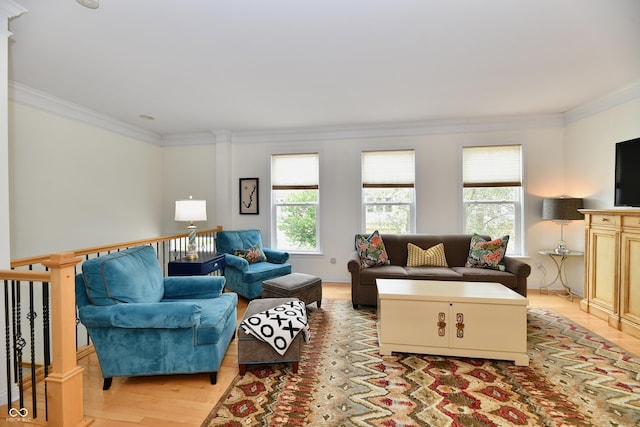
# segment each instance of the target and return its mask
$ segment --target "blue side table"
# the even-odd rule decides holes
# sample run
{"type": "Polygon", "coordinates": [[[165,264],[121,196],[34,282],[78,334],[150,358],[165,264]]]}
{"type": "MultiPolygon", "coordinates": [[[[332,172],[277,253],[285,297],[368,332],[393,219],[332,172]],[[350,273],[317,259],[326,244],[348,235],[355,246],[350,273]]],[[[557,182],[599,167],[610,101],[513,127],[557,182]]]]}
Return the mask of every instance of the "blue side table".
{"type": "Polygon", "coordinates": [[[196,259],[181,258],[168,263],[168,275],[171,276],[207,275],[219,271],[221,275],[224,275],[225,261],[225,255],[218,253],[198,253],[199,257],[196,259]]]}

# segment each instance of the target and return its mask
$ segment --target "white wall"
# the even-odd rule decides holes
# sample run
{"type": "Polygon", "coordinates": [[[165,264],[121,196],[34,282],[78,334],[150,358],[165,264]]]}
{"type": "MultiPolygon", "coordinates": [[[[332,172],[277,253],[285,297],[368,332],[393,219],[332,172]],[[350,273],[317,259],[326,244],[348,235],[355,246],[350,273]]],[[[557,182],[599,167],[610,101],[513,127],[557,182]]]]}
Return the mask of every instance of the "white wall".
{"type": "MultiPolygon", "coordinates": [[[[291,261],[296,271],[319,275],[328,281],[349,282],[346,261],[353,247],[353,235],[361,231],[359,194],[360,154],[362,150],[398,148],[416,149],[417,207],[417,231],[423,233],[455,233],[461,230],[460,158],[462,146],[478,144],[523,144],[525,164],[525,261],[533,266],[528,286],[535,289],[555,271],[551,260],[536,253],[539,249],[555,247],[559,238],[559,227],[549,221],[541,221],[541,198],[564,195],[585,197],[587,207],[611,207],[613,186],[613,143],[638,136],[640,100],[636,100],[571,122],[565,127],[561,121],[524,122],[518,126],[494,126],[491,130],[456,128],[414,136],[340,136],[317,138],[281,138],[272,134],[255,142],[229,141],[213,144],[161,147],[16,103],[10,103],[10,159],[11,257],[15,258],[183,231],[183,224],[173,222],[174,201],[191,195],[208,201],[208,221],[197,225],[202,228],[220,225],[227,229],[261,228],[266,244],[270,240],[269,157],[275,153],[318,151],[321,159],[321,255],[293,255],[291,261]],[[238,180],[242,177],[259,177],[260,215],[238,215],[238,180]],[[548,273],[547,278],[535,267],[542,264],[548,273]],[[220,158],[218,147],[225,152],[220,158]]],[[[582,222],[576,221],[565,228],[565,239],[571,248],[580,250],[584,247],[582,222]]],[[[582,259],[572,259],[567,265],[568,278],[575,292],[582,294],[582,259]]]]}
{"type": "MultiPolygon", "coordinates": [[[[527,262],[549,264],[548,269],[552,267],[549,260],[537,254],[537,249],[555,247],[559,237],[559,229],[553,224],[541,220],[541,201],[543,197],[561,195],[563,190],[563,145],[564,132],[563,125],[542,123],[532,126],[523,126],[519,129],[480,131],[461,133],[452,132],[417,136],[350,138],[332,138],[325,140],[294,140],[288,143],[272,142],[278,138],[269,135],[269,141],[232,144],[231,177],[232,186],[237,187],[238,179],[244,177],[258,177],[260,181],[260,215],[238,215],[238,188],[232,187],[232,202],[231,223],[222,225],[228,229],[258,228],[262,230],[265,243],[270,240],[269,155],[279,153],[319,152],[321,161],[321,255],[292,255],[291,262],[295,271],[318,275],[328,281],[348,282],[350,278],[345,264],[353,248],[354,235],[362,231],[360,216],[360,156],[362,150],[409,148],[416,149],[417,233],[456,233],[462,231],[461,204],[461,150],[464,145],[523,144],[524,151],[526,183],[525,210],[525,228],[527,235],[525,251],[527,262]],[[336,258],[336,264],[330,264],[331,258],[336,258]]],[[[537,287],[541,278],[535,270],[530,279],[529,287],[537,287]]],[[[582,230],[576,230],[577,235],[582,236],[582,230]]]]}
{"type": "MultiPolygon", "coordinates": [[[[321,154],[321,235],[322,255],[294,255],[291,260],[296,270],[319,275],[329,281],[349,281],[345,263],[353,245],[353,235],[360,231],[359,175],[360,151],[373,149],[412,148],[416,149],[417,203],[417,231],[425,233],[455,233],[461,230],[460,205],[460,152],[463,145],[520,143],[524,146],[526,194],[525,203],[526,254],[532,266],[543,264],[549,272],[553,271],[551,261],[537,254],[537,249],[554,247],[559,237],[559,228],[554,224],[540,219],[541,200],[545,197],[564,195],[585,197],[587,207],[612,207],[613,177],[613,143],[638,136],[640,100],[636,99],[571,122],[565,127],[553,122],[503,126],[504,130],[470,130],[462,132],[453,128],[416,136],[380,137],[339,136],[328,138],[280,138],[273,134],[259,142],[224,142],[225,158],[218,160],[216,144],[161,147],[17,103],[10,103],[9,143],[11,235],[11,257],[14,258],[182,231],[184,227],[173,221],[174,200],[191,195],[208,200],[209,221],[197,225],[202,228],[221,224],[227,229],[256,227],[263,230],[265,241],[269,242],[269,156],[274,153],[317,151],[321,154]],[[237,184],[240,177],[260,177],[260,215],[239,215],[237,184]],[[336,257],[336,265],[328,262],[336,257]]],[[[582,226],[578,220],[565,228],[565,237],[570,247],[579,250],[583,248],[582,226]]],[[[582,292],[582,263],[572,261],[575,266],[567,265],[575,291],[582,292]]],[[[535,267],[528,286],[536,288],[543,277],[535,267]]]]}
{"type": "Polygon", "coordinates": [[[585,207],[592,208],[612,208],[614,204],[615,143],[635,138],[640,137],[640,97],[596,114],[569,122],[566,127],[565,150],[568,154],[565,163],[567,186],[573,189],[579,195],[585,198],[585,207]]]}
{"type": "Polygon", "coordinates": [[[17,103],[11,102],[9,106],[9,134],[11,258],[25,257],[161,235],[163,215],[163,169],[162,148],[89,125],[17,103]]]}
{"type": "Polygon", "coordinates": [[[163,219],[163,234],[186,233],[188,224],[174,221],[175,201],[187,198],[191,195],[195,199],[207,200],[207,221],[194,224],[200,229],[212,228],[218,225],[216,219],[217,200],[216,195],[216,144],[203,145],[179,146],[163,148],[163,164],[162,168],[164,193],[163,198],[163,203],[161,211],[163,219]]]}
{"type": "MultiPolygon", "coordinates": [[[[565,153],[564,167],[566,192],[572,196],[583,197],[586,208],[601,209],[609,209],[614,207],[615,143],[640,137],[640,98],[636,98],[600,112],[588,115],[576,114],[577,118],[573,118],[574,114],[568,114],[569,119],[565,129],[564,149],[565,153]]],[[[568,261],[566,265],[567,274],[572,288],[577,293],[583,296],[584,282],[583,258],[568,261]]],[[[571,233],[572,239],[567,241],[569,248],[584,251],[584,236],[577,233],[571,233]]],[[[575,220],[570,226],[571,231],[576,230],[583,232],[585,223],[575,220]]]]}

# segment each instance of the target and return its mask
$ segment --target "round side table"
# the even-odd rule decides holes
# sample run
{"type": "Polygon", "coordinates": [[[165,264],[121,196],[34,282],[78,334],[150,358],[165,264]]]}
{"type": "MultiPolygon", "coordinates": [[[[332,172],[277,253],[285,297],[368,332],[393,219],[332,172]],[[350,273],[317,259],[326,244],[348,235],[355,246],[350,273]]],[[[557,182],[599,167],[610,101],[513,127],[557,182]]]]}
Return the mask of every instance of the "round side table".
{"type": "Polygon", "coordinates": [[[584,252],[570,250],[566,252],[557,252],[553,249],[543,249],[538,251],[539,254],[546,255],[550,257],[553,260],[556,267],[556,276],[550,283],[540,287],[540,291],[546,289],[548,293],[548,288],[558,282],[562,285],[566,292],[566,297],[571,301],[573,301],[573,297],[578,295],[574,294],[571,289],[566,278],[566,274],[564,266],[567,259],[571,257],[583,256],[584,252]]]}

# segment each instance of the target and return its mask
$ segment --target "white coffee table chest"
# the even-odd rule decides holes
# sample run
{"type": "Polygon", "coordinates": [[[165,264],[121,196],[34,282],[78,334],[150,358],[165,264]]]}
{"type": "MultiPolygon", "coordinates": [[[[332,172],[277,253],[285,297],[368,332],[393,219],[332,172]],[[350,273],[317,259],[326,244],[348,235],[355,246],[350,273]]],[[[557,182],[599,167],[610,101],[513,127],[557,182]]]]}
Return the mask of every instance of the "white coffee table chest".
{"type": "Polygon", "coordinates": [[[527,299],[519,294],[498,283],[391,279],[377,279],[378,297],[378,330],[380,351],[381,355],[390,355],[393,351],[402,352],[507,360],[513,360],[517,366],[528,366],[529,360],[527,353],[527,299]]]}

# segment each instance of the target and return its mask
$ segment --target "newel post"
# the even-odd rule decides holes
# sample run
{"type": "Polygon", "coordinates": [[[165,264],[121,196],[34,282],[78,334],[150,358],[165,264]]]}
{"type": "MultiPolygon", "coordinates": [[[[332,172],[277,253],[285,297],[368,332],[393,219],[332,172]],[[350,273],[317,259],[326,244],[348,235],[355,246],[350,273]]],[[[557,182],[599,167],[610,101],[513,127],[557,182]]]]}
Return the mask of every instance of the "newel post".
{"type": "Polygon", "coordinates": [[[77,366],[76,349],[75,271],[74,266],[82,260],[75,257],[73,253],[52,254],[48,261],[42,263],[50,269],[51,281],[51,296],[52,368],[45,380],[47,384],[48,414],[48,424],[52,426],[69,427],[88,425],[92,421],[84,419],[83,402],[83,368],[77,366]]]}

